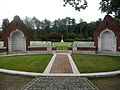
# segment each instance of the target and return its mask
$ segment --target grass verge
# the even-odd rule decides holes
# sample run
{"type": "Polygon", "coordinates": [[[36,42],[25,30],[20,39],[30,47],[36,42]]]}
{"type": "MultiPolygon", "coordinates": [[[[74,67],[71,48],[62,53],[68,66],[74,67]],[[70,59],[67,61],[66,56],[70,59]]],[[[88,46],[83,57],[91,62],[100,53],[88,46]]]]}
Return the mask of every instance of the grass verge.
{"type": "Polygon", "coordinates": [[[72,42],[52,42],[53,46],[56,46],[57,48],[57,50],[67,50],[67,47],[72,45],[72,42]]]}
{"type": "Polygon", "coordinates": [[[0,90],[21,90],[22,86],[23,87],[33,79],[35,78],[27,76],[16,75],[12,75],[0,73],[0,90]]]}
{"type": "Polygon", "coordinates": [[[88,55],[76,54],[72,54],[72,57],[77,66],[78,70],[82,73],[98,72],[105,72],[109,71],[120,70],[120,56],[112,56],[98,55],[88,55]]]}
{"type": "Polygon", "coordinates": [[[2,68],[12,70],[26,71],[29,72],[38,72],[42,73],[45,69],[52,57],[52,54],[42,54],[40,55],[25,55],[11,56],[1,56],[0,59],[0,68],[2,68]]]}

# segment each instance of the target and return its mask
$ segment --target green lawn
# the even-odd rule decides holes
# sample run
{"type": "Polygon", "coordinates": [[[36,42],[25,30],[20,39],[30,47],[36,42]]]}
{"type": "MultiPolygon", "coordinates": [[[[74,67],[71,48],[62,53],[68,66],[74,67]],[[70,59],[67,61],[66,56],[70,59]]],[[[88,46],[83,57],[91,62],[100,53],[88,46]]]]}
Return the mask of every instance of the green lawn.
{"type": "Polygon", "coordinates": [[[66,50],[68,46],[71,46],[72,44],[72,42],[52,42],[53,46],[56,46],[57,48],[57,50],[66,50]]]}
{"type": "Polygon", "coordinates": [[[0,59],[0,68],[8,69],[13,70],[25,71],[32,72],[38,72],[42,73],[45,69],[51,59],[53,55],[51,54],[43,54],[39,55],[26,55],[12,56],[1,56],[0,59]]]}
{"type": "Polygon", "coordinates": [[[93,72],[105,72],[109,71],[120,70],[120,56],[111,56],[97,55],[86,55],[76,54],[72,54],[72,56],[80,72],[84,73],[93,72]]]}

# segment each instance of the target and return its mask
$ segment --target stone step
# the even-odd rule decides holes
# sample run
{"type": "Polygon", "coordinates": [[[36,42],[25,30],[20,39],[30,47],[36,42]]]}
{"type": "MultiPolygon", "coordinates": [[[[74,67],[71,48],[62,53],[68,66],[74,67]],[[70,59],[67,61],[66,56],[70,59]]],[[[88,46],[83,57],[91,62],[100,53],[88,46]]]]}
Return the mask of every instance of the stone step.
{"type": "Polygon", "coordinates": [[[25,51],[15,51],[11,52],[7,52],[7,54],[27,54],[27,52],[25,51]]]}
{"type": "Polygon", "coordinates": [[[120,53],[118,52],[105,51],[97,51],[97,54],[106,55],[116,55],[116,56],[120,55],[120,53]]]}
{"type": "Polygon", "coordinates": [[[86,78],[82,77],[78,77],[66,76],[67,77],[63,76],[43,76],[39,77],[34,80],[30,83],[21,89],[22,90],[100,90],[86,78]]]}

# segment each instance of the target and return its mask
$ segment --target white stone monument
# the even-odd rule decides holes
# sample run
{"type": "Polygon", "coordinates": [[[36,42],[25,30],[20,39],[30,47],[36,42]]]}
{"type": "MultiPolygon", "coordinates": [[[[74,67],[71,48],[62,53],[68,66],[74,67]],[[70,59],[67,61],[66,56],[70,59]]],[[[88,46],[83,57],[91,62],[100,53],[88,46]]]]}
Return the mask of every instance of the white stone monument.
{"type": "Polygon", "coordinates": [[[61,35],[61,42],[63,43],[64,42],[63,39],[63,35],[61,35]]]}

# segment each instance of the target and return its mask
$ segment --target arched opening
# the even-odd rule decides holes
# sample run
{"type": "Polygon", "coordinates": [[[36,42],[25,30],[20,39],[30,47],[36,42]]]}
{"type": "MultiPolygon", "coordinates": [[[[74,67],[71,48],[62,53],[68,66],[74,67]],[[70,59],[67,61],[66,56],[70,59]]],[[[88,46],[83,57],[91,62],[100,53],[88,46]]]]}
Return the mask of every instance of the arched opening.
{"type": "Polygon", "coordinates": [[[98,47],[99,51],[107,51],[116,52],[116,40],[115,33],[112,31],[107,29],[105,30],[102,32],[101,31],[100,37],[98,41],[98,47]]]}
{"type": "Polygon", "coordinates": [[[26,38],[24,37],[24,33],[19,30],[14,30],[16,31],[11,32],[10,36],[8,38],[8,50],[11,51],[16,51],[14,52],[19,51],[26,51],[26,38]]]}

